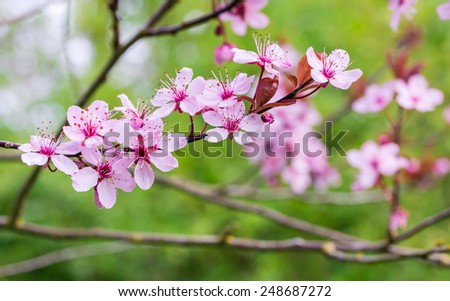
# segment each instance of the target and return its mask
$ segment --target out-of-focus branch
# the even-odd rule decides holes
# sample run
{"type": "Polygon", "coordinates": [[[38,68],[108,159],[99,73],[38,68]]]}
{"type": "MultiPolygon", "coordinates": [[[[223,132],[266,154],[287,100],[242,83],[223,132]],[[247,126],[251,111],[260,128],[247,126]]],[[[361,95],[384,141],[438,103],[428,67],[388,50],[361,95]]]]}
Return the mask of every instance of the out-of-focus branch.
{"type": "Polygon", "coordinates": [[[108,2],[108,6],[111,16],[111,20],[112,36],[113,34],[112,41],[112,48],[115,50],[119,48],[120,46],[120,34],[119,21],[120,19],[118,11],[119,7],[119,0],[109,0],[108,2]]]}
{"type": "Polygon", "coordinates": [[[427,218],[417,224],[410,229],[396,236],[393,240],[394,243],[399,242],[407,239],[422,231],[431,226],[436,224],[441,221],[449,217],[450,217],[450,208],[447,208],[427,218]]]}
{"type": "Polygon", "coordinates": [[[350,192],[305,192],[301,194],[295,194],[288,188],[280,188],[260,189],[252,186],[232,185],[224,187],[220,186],[214,189],[219,195],[223,195],[237,197],[250,197],[257,201],[269,201],[294,200],[302,203],[315,204],[349,205],[357,205],[370,203],[385,202],[382,192],[376,190],[372,191],[350,192]]]}
{"type": "Polygon", "coordinates": [[[0,277],[8,277],[26,273],[41,269],[58,263],[79,259],[83,258],[117,253],[127,251],[137,247],[133,245],[121,242],[111,242],[113,243],[94,244],[82,246],[71,247],[49,253],[30,259],[15,263],[0,266],[0,277]]]}
{"type": "Polygon", "coordinates": [[[12,149],[18,149],[18,146],[19,148],[21,144],[13,142],[5,141],[4,140],[0,140],[0,146],[1,148],[12,149]]]}
{"type": "Polygon", "coordinates": [[[295,218],[283,214],[273,209],[267,208],[263,206],[246,202],[239,201],[221,196],[204,186],[198,183],[192,183],[185,179],[180,179],[173,177],[165,177],[161,175],[154,180],[160,184],[177,189],[219,205],[236,210],[254,214],[273,221],[281,225],[304,232],[334,240],[341,241],[356,241],[360,239],[342,232],[317,225],[295,218]]]}

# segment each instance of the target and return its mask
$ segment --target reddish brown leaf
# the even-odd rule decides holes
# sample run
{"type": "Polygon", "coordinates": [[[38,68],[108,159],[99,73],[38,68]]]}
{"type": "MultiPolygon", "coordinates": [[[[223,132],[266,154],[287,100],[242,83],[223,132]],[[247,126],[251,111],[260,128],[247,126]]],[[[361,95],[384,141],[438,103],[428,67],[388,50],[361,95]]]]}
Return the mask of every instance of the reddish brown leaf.
{"type": "MultiPolygon", "coordinates": [[[[311,68],[309,64],[308,63],[306,55],[304,55],[299,62],[297,66],[297,83],[296,87],[301,85],[310,79],[311,79],[311,68]]],[[[319,57],[318,53],[315,54],[319,57]]]]}
{"type": "Polygon", "coordinates": [[[265,77],[261,79],[258,85],[255,96],[256,108],[258,108],[262,106],[268,102],[275,94],[278,88],[279,84],[278,77],[276,76],[273,78],[265,77]]]}

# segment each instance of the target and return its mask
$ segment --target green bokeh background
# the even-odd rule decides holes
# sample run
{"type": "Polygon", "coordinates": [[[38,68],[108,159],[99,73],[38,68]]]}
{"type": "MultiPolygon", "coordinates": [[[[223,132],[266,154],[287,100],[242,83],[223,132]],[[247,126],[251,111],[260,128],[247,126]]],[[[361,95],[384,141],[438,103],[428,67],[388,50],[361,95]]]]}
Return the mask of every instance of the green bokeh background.
{"type": "MultiPolygon", "coordinates": [[[[366,265],[340,262],[310,252],[268,252],[238,251],[226,248],[137,247],[123,253],[79,259],[50,266],[40,270],[4,279],[23,280],[450,280],[450,271],[414,260],[366,265]]],[[[136,190],[128,195],[120,191],[117,205],[112,210],[99,210],[94,206],[92,192],[78,193],[72,190],[70,178],[61,173],[44,172],[29,195],[24,220],[47,225],[69,227],[94,227],[148,232],[198,234],[217,234],[230,224],[238,224],[235,236],[274,239],[296,237],[298,233],[252,215],[231,211],[177,191],[156,185],[148,191],[136,190]]],[[[377,81],[382,82],[391,76],[383,66],[387,50],[394,47],[399,35],[389,29],[390,13],[387,8],[387,1],[327,0],[272,0],[264,11],[270,18],[270,25],[260,33],[270,33],[274,39],[285,39],[303,53],[310,46],[320,49],[344,48],[349,52],[354,65],[368,75],[378,71],[377,81]]],[[[162,74],[185,66],[192,67],[197,75],[207,76],[214,67],[212,50],[222,41],[213,35],[215,21],[197,30],[191,30],[172,36],[165,36],[138,42],[147,45],[148,58],[122,74],[126,60],[113,69],[110,79],[96,93],[94,98],[108,101],[111,107],[118,105],[117,95],[124,92],[132,98],[152,96],[162,74]],[[137,73],[132,82],[119,79],[137,73]]],[[[89,71],[81,76],[73,75],[57,60],[36,52],[37,75],[51,73],[60,74],[49,97],[35,101],[44,104],[58,103],[62,109],[55,123],[64,119],[64,111],[93,79],[106,61],[110,52],[110,18],[104,1],[71,1],[69,36],[83,36],[91,41],[94,51],[94,59],[89,71]]],[[[388,209],[385,203],[349,206],[307,205],[294,201],[273,201],[264,204],[278,209],[286,214],[374,240],[382,239],[386,233],[388,209]]],[[[438,20],[435,10],[440,1],[420,1],[413,23],[423,30],[423,43],[412,53],[412,59],[423,61],[426,66],[424,73],[431,85],[448,93],[450,84],[450,23],[438,20]]],[[[171,174],[206,183],[219,184],[232,181],[251,166],[247,159],[238,157],[239,148],[235,147],[233,158],[179,158],[180,167],[171,174]]],[[[52,240],[15,234],[6,230],[0,230],[0,265],[16,262],[63,248],[93,242],[52,240]]],[[[428,190],[405,185],[402,203],[410,212],[411,225],[449,205],[448,180],[444,179],[428,190]]],[[[383,114],[367,116],[350,113],[336,124],[336,128],[350,131],[342,143],[346,149],[359,148],[362,143],[387,130],[389,126],[383,114]]],[[[441,106],[434,112],[425,114],[413,113],[404,130],[408,143],[404,154],[417,156],[425,152],[422,137],[445,129],[441,106]]],[[[0,215],[7,215],[19,187],[33,169],[19,162],[0,162],[0,215]]],[[[127,1],[128,12],[122,12],[123,23],[128,25],[128,34],[138,27],[158,5],[160,1],[127,1]]],[[[173,24],[209,10],[211,1],[181,1],[160,24],[173,24]]],[[[313,101],[324,116],[338,110],[345,104],[347,93],[330,87],[320,92],[313,101]]],[[[413,247],[432,247],[438,239],[450,240],[448,222],[443,222],[404,243],[413,247]]],[[[348,191],[355,171],[349,168],[344,158],[334,157],[330,160],[341,172],[343,184],[332,191],[348,191]]],[[[13,130],[1,121],[0,139],[26,142],[33,128],[13,130]]],[[[9,26],[1,41],[2,54],[14,57],[13,37],[23,28],[19,24],[9,26]]],[[[251,31],[244,37],[237,37],[229,30],[230,40],[244,49],[254,49],[251,31]]],[[[0,87],[5,88],[11,85],[11,69],[0,68],[0,87]]],[[[444,138],[432,151],[439,156],[448,156],[450,145],[444,138]]],[[[37,36],[44,17],[39,15],[23,22],[33,25],[37,36]]],[[[256,73],[256,67],[227,64],[230,73],[237,69],[256,73]]],[[[124,57],[132,60],[141,54],[134,48],[124,57]]],[[[403,19],[401,29],[408,25],[403,19]]],[[[32,111],[34,102],[26,110],[32,111]]]]}

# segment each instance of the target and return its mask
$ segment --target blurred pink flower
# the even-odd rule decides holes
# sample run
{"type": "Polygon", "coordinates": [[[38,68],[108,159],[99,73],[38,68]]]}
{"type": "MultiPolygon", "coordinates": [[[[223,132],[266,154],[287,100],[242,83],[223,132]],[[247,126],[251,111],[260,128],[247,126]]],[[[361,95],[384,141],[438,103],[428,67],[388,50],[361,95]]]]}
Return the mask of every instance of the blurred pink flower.
{"type": "Polygon", "coordinates": [[[415,5],[417,1],[418,0],[389,0],[389,4],[388,5],[389,9],[393,11],[392,14],[390,22],[390,27],[395,33],[398,29],[401,17],[403,14],[407,19],[411,20],[413,15],[416,13],[415,5]]]}
{"type": "Polygon", "coordinates": [[[397,144],[393,143],[389,143],[382,145],[378,145],[372,141],[368,141],[362,145],[361,150],[350,150],[347,155],[347,160],[352,167],[359,169],[359,173],[356,181],[352,185],[352,190],[362,190],[372,188],[378,181],[381,176],[392,176],[401,169],[408,166],[408,160],[399,155],[399,148],[397,144]]]}
{"type": "Polygon", "coordinates": [[[198,95],[198,100],[201,105],[211,107],[221,106],[221,107],[233,105],[238,101],[238,95],[242,95],[246,94],[249,90],[254,80],[254,76],[249,77],[244,73],[239,73],[232,81],[227,72],[225,79],[221,77],[220,81],[216,76],[216,79],[206,80],[205,84],[205,88],[202,94],[198,95]]]}
{"type": "Polygon", "coordinates": [[[443,111],[444,121],[445,119],[446,123],[450,124],[450,106],[446,106],[443,111]]]}
{"type": "Polygon", "coordinates": [[[366,88],[364,96],[358,99],[352,104],[352,108],[355,112],[360,113],[374,113],[379,112],[386,108],[392,100],[394,96],[394,81],[390,81],[382,85],[378,85],[374,84],[369,86],[366,88]]]}
{"type": "Polygon", "coordinates": [[[245,105],[241,102],[237,102],[236,104],[224,108],[220,108],[216,111],[210,111],[203,114],[204,121],[215,128],[207,131],[205,140],[209,142],[219,142],[231,135],[236,142],[243,145],[254,141],[254,139],[247,133],[258,133],[261,131],[264,124],[259,115],[254,113],[253,114],[245,115],[245,105]]]}
{"type": "Polygon", "coordinates": [[[408,218],[409,214],[407,210],[402,207],[399,207],[391,214],[389,222],[389,228],[391,232],[395,232],[400,228],[404,228],[407,226],[408,218]]]}
{"type": "Polygon", "coordinates": [[[409,110],[414,109],[420,112],[434,111],[435,107],[439,105],[444,101],[444,95],[439,89],[429,88],[427,81],[422,75],[418,74],[413,76],[409,79],[407,83],[400,79],[396,81],[397,101],[400,106],[405,109],[409,110]]]}
{"type": "Polygon", "coordinates": [[[440,19],[445,20],[450,20],[450,0],[449,2],[439,5],[437,9],[437,12],[440,18],[440,19]]]}
{"type": "Polygon", "coordinates": [[[311,74],[312,78],[317,82],[325,86],[329,81],[335,88],[348,89],[352,83],[359,79],[363,74],[360,69],[346,70],[351,62],[348,54],[345,50],[339,49],[334,50],[328,55],[324,53],[319,54],[319,58],[312,47],[307,49],[307,56],[308,64],[312,67],[311,74]]]}
{"type": "Polygon", "coordinates": [[[269,0],[245,0],[238,4],[229,12],[224,13],[220,15],[220,19],[224,21],[230,21],[231,27],[234,32],[238,35],[242,36],[246,34],[248,25],[256,29],[263,29],[268,25],[269,21],[268,17],[259,11],[267,5],[269,0]]]}
{"type": "Polygon", "coordinates": [[[83,148],[81,152],[84,160],[93,165],[81,169],[72,175],[72,185],[77,192],[84,192],[94,188],[94,199],[98,208],[104,208],[109,209],[113,207],[116,201],[117,193],[117,188],[130,193],[135,187],[135,183],[131,175],[128,171],[126,166],[119,161],[117,158],[105,157],[96,149],[83,148]]]}
{"type": "Polygon", "coordinates": [[[234,54],[233,61],[240,64],[256,64],[261,67],[265,69],[267,72],[278,76],[280,73],[273,68],[276,67],[282,69],[289,69],[292,65],[288,58],[287,53],[278,46],[278,44],[270,42],[270,37],[267,35],[265,39],[255,34],[254,38],[257,48],[257,53],[251,51],[243,50],[235,48],[231,50],[234,54]]]}
{"type": "Polygon", "coordinates": [[[159,118],[165,117],[174,111],[182,112],[186,112],[190,115],[195,115],[201,108],[198,103],[197,98],[203,91],[205,84],[203,77],[198,77],[192,80],[193,72],[191,68],[182,68],[177,74],[175,79],[168,77],[169,81],[167,82],[163,82],[163,87],[158,90],[152,102],[154,106],[161,107],[155,111],[153,115],[159,118]]]}
{"type": "Polygon", "coordinates": [[[108,120],[108,105],[105,101],[95,100],[88,108],[84,109],[77,106],[70,106],[67,112],[67,119],[70,126],[64,126],[63,131],[70,140],[78,142],[83,146],[91,148],[99,146],[103,144],[103,137],[106,133],[111,131],[117,122],[116,120],[108,120]]]}
{"type": "Polygon", "coordinates": [[[32,135],[30,139],[30,143],[25,143],[18,148],[25,153],[20,156],[23,162],[30,166],[34,165],[47,167],[50,161],[52,162],[57,169],[69,175],[75,173],[78,169],[77,165],[69,158],[65,155],[76,155],[79,151],[79,142],[62,142],[62,134],[57,140],[52,136],[45,137],[43,136],[36,136],[32,135]]]}
{"type": "Polygon", "coordinates": [[[439,177],[443,177],[447,175],[450,171],[450,161],[448,158],[442,157],[443,158],[438,158],[433,164],[433,165],[432,169],[434,174],[439,177]]]}
{"type": "Polygon", "coordinates": [[[220,65],[226,62],[231,61],[233,60],[234,54],[231,50],[236,47],[235,45],[228,42],[224,42],[216,48],[214,52],[214,58],[216,65],[220,65]]]}

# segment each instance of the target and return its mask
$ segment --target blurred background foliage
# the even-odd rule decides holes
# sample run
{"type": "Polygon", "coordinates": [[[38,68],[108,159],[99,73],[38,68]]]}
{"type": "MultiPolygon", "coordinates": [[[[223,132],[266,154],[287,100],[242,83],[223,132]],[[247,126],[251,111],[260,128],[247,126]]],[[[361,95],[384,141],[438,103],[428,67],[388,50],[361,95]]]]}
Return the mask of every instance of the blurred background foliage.
{"type": "MultiPolygon", "coordinates": [[[[47,6],[34,16],[23,21],[0,26],[0,139],[21,142],[27,141],[34,128],[43,120],[52,120],[58,124],[65,118],[65,111],[95,77],[110,54],[110,18],[105,0],[57,1],[47,6]]],[[[450,270],[411,261],[366,265],[339,262],[320,255],[306,252],[265,253],[217,248],[137,247],[122,253],[74,260],[6,279],[25,280],[450,280],[450,270]]],[[[78,194],[72,190],[70,178],[61,173],[45,172],[29,194],[24,220],[55,226],[72,227],[93,227],[167,233],[216,234],[232,223],[239,225],[234,235],[264,239],[295,237],[297,233],[260,218],[215,206],[174,190],[156,185],[148,191],[135,190],[132,194],[119,193],[118,204],[111,210],[98,210],[94,204],[92,192],[78,194]]],[[[349,52],[355,68],[361,68],[367,76],[376,73],[375,81],[382,82],[392,76],[384,65],[387,49],[394,48],[399,35],[390,31],[387,1],[334,0],[328,1],[306,0],[302,1],[272,0],[264,11],[270,18],[270,24],[262,33],[270,33],[273,39],[285,40],[304,53],[309,46],[319,49],[344,48],[349,52]]],[[[117,65],[93,99],[103,99],[113,107],[119,104],[117,95],[125,92],[131,99],[152,97],[161,77],[185,66],[193,68],[196,75],[208,76],[214,70],[213,49],[222,42],[213,34],[216,21],[178,34],[143,40],[130,50],[117,65]]],[[[295,217],[318,223],[373,240],[383,239],[386,233],[388,211],[386,203],[348,206],[324,205],[307,205],[294,201],[274,201],[266,204],[295,217]]],[[[424,73],[431,85],[440,89],[448,96],[450,84],[450,23],[438,20],[435,10],[440,1],[419,1],[418,12],[413,21],[423,32],[423,42],[412,54],[412,59],[426,63],[424,73]]],[[[234,145],[232,158],[208,158],[204,156],[180,158],[180,167],[171,174],[207,183],[227,183],[235,179],[251,166],[247,159],[237,156],[240,150],[234,145]]],[[[53,240],[24,236],[0,230],[0,265],[23,260],[66,247],[88,243],[53,240]]],[[[444,139],[432,150],[423,147],[423,137],[446,129],[442,116],[442,106],[434,112],[423,114],[413,113],[404,130],[408,147],[404,150],[406,154],[418,156],[430,152],[442,156],[449,155],[450,144],[444,139]]],[[[447,178],[428,189],[405,185],[402,203],[410,211],[410,225],[449,205],[447,178]]],[[[389,126],[384,115],[359,115],[350,113],[336,123],[335,128],[349,131],[342,143],[346,149],[359,148],[362,143],[388,130],[389,126]]],[[[0,162],[0,215],[6,215],[21,184],[32,170],[20,162],[0,162]]],[[[132,35],[161,1],[121,0],[120,9],[123,40],[132,35]]],[[[195,1],[181,0],[160,24],[173,24],[195,17],[210,10],[209,0],[195,1]]],[[[312,100],[324,116],[340,110],[349,94],[331,87],[322,91],[312,100]]],[[[404,243],[413,247],[432,247],[438,239],[450,240],[448,222],[443,222],[404,243]]],[[[0,5],[0,20],[7,20],[26,11],[42,1],[2,1],[0,5]]],[[[343,185],[331,191],[347,191],[355,173],[340,156],[330,160],[341,171],[343,185]]],[[[254,49],[251,31],[244,37],[237,37],[229,30],[230,40],[241,48],[254,49]]],[[[238,69],[251,73],[256,72],[256,67],[228,64],[231,73],[238,69]]],[[[403,21],[401,29],[406,28],[407,22],[403,21]]]]}

